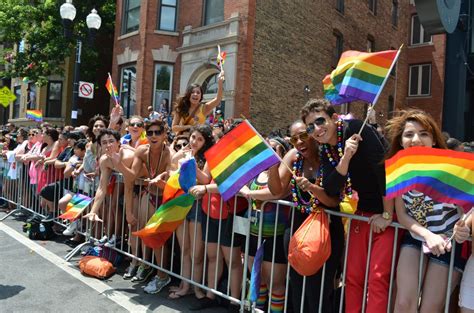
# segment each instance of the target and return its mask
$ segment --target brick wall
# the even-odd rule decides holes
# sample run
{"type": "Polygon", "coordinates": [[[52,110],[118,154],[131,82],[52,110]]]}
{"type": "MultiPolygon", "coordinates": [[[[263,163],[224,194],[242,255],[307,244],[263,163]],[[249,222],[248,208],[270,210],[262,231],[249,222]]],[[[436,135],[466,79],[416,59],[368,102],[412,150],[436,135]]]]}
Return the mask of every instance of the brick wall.
{"type": "MultiPolygon", "coordinates": [[[[254,58],[252,68],[252,87],[250,115],[260,129],[265,132],[288,125],[299,116],[299,110],[304,104],[307,98],[303,91],[305,85],[309,85],[311,91],[308,97],[322,97],[322,78],[333,69],[336,44],[334,34],[335,29],[344,36],[344,50],[352,49],[366,51],[367,39],[369,35],[373,37],[376,50],[384,50],[399,46],[407,41],[409,6],[405,1],[400,1],[399,19],[398,28],[393,27],[391,23],[391,0],[378,0],[378,8],[376,17],[370,12],[366,1],[345,1],[345,11],[343,15],[335,10],[335,1],[312,1],[306,0],[300,1],[283,0],[279,1],[257,1],[254,58]]],[[[394,95],[397,108],[405,101],[401,96],[406,89],[407,81],[401,78],[406,76],[406,55],[404,51],[399,60],[397,88],[395,93],[395,78],[390,78],[377,105],[377,110],[383,112],[383,117],[378,121],[383,123],[387,115],[388,95],[394,95]]],[[[363,110],[364,104],[352,103],[350,111],[360,119],[364,116],[363,110]]]]}

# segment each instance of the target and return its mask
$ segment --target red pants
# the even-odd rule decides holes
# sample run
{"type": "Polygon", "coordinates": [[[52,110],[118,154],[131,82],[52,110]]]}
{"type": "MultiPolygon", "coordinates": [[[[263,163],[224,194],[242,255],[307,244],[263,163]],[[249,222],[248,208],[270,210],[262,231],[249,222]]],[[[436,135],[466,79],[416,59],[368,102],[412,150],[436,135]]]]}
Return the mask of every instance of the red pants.
{"type": "Polygon", "coordinates": [[[387,311],[390,276],[394,239],[394,227],[387,227],[385,231],[379,234],[373,233],[370,260],[368,258],[368,253],[370,229],[370,225],[366,222],[362,221],[352,220],[350,231],[350,237],[348,249],[345,300],[346,313],[356,313],[362,312],[362,307],[363,301],[366,301],[365,312],[370,313],[383,313],[387,311]],[[366,262],[370,262],[368,270],[367,296],[365,300],[363,296],[366,266],[366,262]]]}

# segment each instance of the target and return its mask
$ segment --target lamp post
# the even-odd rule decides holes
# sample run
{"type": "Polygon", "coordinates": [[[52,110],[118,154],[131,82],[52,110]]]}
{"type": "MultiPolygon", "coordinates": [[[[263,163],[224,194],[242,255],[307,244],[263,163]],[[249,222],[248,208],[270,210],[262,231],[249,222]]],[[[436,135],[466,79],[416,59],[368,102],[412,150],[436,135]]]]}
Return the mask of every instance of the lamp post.
{"type": "MultiPolygon", "coordinates": [[[[82,48],[82,41],[80,38],[76,38],[76,46],[73,88],[73,96],[71,116],[71,122],[72,126],[77,126],[77,117],[78,113],[77,109],[78,105],[78,101],[80,68],[82,48]]],[[[64,30],[64,34],[67,39],[72,37],[73,22],[76,15],[76,9],[72,3],[72,0],[66,0],[66,2],[60,6],[60,14],[63,22],[64,30]]],[[[92,9],[90,14],[86,18],[86,23],[89,29],[89,35],[92,42],[95,37],[97,31],[101,25],[101,18],[95,9],[92,9]]]]}

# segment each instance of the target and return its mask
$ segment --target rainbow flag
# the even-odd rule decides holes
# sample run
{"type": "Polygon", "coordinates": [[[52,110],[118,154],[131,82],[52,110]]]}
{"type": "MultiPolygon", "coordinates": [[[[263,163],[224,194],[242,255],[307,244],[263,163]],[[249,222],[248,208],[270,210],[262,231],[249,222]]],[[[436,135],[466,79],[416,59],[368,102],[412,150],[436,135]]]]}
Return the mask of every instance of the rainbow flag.
{"type": "Polygon", "coordinates": [[[43,120],[42,111],[40,110],[27,110],[26,113],[26,118],[29,119],[33,120],[37,122],[42,122],[43,120]]]}
{"type": "Polygon", "coordinates": [[[249,299],[252,303],[256,302],[259,296],[259,293],[261,281],[261,265],[263,260],[264,248],[265,240],[264,240],[259,247],[256,252],[253,265],[252,267],[250,285],[249,295],[249,299]]]}
{"type": "Polygon", "coordinates": [[[59,218],[64,219],[66,219],[72,221],[76,219],[87,207],[92,201],[92,198],[89,197],[78,193],[78,194],[74,195],[74,196],[67,205],[66,210],[66,212],[59,216],[59,218]]]}
{"type": "Polygon", "coordinates": [[[222,71],[224,63],[225,63],[226,56],[226,52],[225,51],[221,52],[220,45],[219,46],[218,44],[217,66],[218,64],[219,69],[222,71]]]}
{"type": "Polygon", "coordinates": [[[184,193],[187,193],[189,189],[196,184],[196,163],[194,158],[190,158],[181,164],[180,168],[173,174],[169,178],[164,188],[163,194],[163,198],[162,203],[165,203],[174,198],[184,193]]]}
{"type": "Polygon", "coordinates": [[[474,206],[474,154],[450,150],[421,147],[413,147],[399,151],[394,157],[385,161],[386,177],[386,196],[389,198],[397,197],[410,190],[417,190],[427,195],[436,201],[455,204],[463,208],[467,211],[474,206]]]}
{"type": "Polygon", "coordinates": [[[205,155],[211,174],[218,186],[219,191],[224,201],[228,200],[232,197],[250,180],[263,171],[276,163],[280,162],[279,158],[276,154],[247,120],[244,120],[241,124],[236,127],[219,140],[219,142],[206,151],[205,155]]]}
{"type": "Polygon", "coordinates": [[[339,96],[350,97],[371,103],[375,103],[375,101],[381,91],[390,72],[398,57],[401,50],[390,50],[371,53],[355,51],[347,51],[342,54],[337,66],[331,73],[331,79],[334,86],[337,91],[339,96]]]}
{"type": "Polygon", "coordinates": [[[105,87],[106,87],[109,93],[114,100],[117,106],[119,104],[120,98],[119,100],[119,95],[116,87],[113,83],[110,74],[109,74],[105,87]]]}
{"type": "Polygon", "coordinates": [[[339,92],[334,85],[331,78],[331,74],[327,74],[323,80],[323,89],[324,97],[334,105],[336,105],[355,101],[358,99],[352,97],[344,96],[339,95],[339,92]]]}
{"type": "Polygon", "coordinates": [[[193,196],[187,193],[190,188],[196,184],[196,161],[192,158],[183,162],[177,173],[173,174],[168,180],[164,192],[162,205],[156,211],[147,223],[143,229],[133,233],[133,235],[140,237],[144,244],[152,248],[158,248],[162,246],[186,217],[195,200],[193,196]]]}

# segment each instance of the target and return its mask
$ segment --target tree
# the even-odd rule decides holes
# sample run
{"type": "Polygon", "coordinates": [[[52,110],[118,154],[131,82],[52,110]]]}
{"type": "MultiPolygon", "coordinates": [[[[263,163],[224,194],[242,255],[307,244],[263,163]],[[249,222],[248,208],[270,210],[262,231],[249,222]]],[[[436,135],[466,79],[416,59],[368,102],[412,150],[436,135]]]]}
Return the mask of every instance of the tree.
{"type": "MultiPolygon", "coordinates": [[[[64,71],[62,67],[66,58],[73,55],[75,44],[74,38],[64,38],[63,29],[59,9],[65,0],[0,0],[0,39],[8,48],[4,50],[4,54],[0,60],[6,66],[6,70],[0,73],[0,78],[13,78],[18,77],[33,81],[39,86],[44,85],[48,80],[48,76],[56,74],[62,75],[64,71]]],[[[102,25],[97,35],[101,42],[96,49],[83,49],[81,76],[92,81],[97,80],[94,74],[104,56],[110,56],[112,48],[115,16],[115,0],[80,0],[75,3],[77,14],[74,22],[76,35],[80,38],[86,39],[88,30],[85,21],[92,8],[97,10],[102,19],[102,25]]]]}

